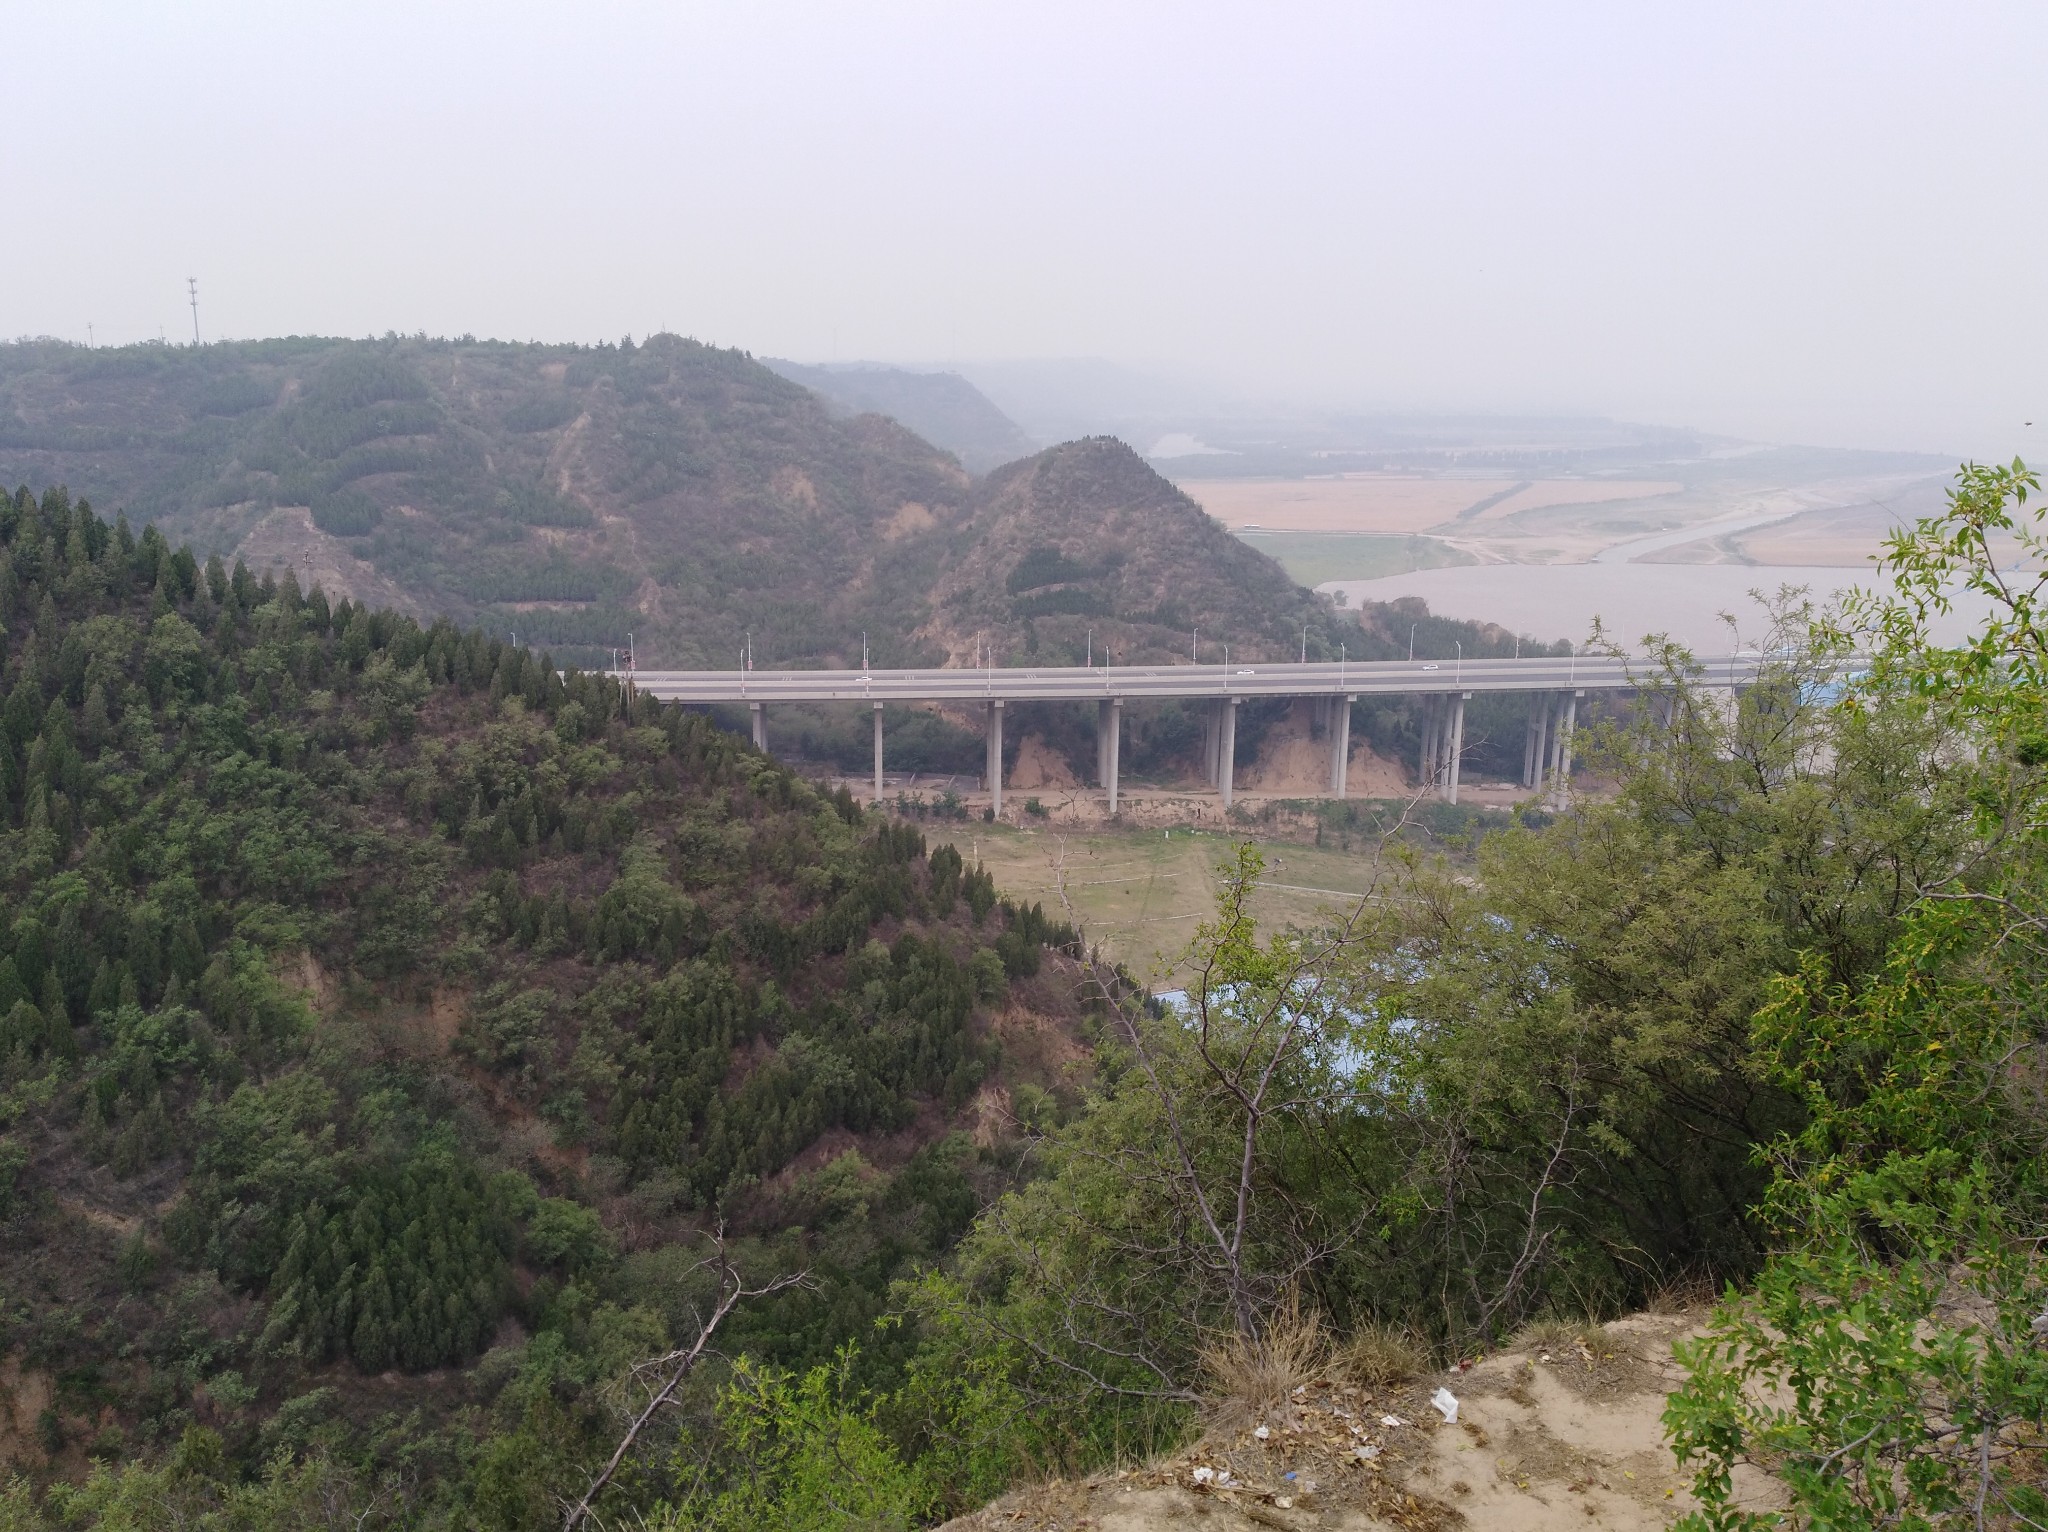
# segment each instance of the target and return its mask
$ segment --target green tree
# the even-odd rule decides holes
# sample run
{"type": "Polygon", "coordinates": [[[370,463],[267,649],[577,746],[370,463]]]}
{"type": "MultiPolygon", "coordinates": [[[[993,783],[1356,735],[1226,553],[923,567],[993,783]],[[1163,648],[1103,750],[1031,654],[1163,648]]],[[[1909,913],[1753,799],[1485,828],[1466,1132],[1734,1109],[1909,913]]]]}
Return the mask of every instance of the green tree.
{"type": "Polygon", "coordinates": [[[1725,1301],[1707,1335],[1685,1355],[1692,1374],[1665,1416],[1678,1452],[1696,1466],[1697,1528],[1746,1529],[1778,1523],[1735,1504],[1732,1471],[1743,1460],[1771,1462],[1792,1490],[1792,1525],[1843,1529],[2039,1524],[2048,1514],[2038,1454],[2048,1416],[2048,1357],[2039,1345],[2048,1293],[2038,1263],[2038,1233],[2048,1202],[2039,1153],[2048,1120],[2032,1084],[2043,1048],[2041,997],[2048,982],[2048,784],[2044,784],[2043,538],[2022,519],[2039,482],[2020,465],[1964,468],[1945,513],[1894,535],[1885,558],[1896,589],[1856,601],[1832,636],[1874,652],[1870,676],[1842,704],[1859,716],[1917,704],[1954,721],[1970,748],[1953,766],[1973,807],[1971,853],[1920,886],[1879,973],[1860,986],[1842,982],[1817,952],[1781,981],[1756,1023],[1760,1070],[1800,1096],[1806,1120],[1767,1145],[1772,1177],[1765,1209],[1784,1242],[1749,1294],[1725,1301]],[[1928,631],[1958,585],[1990,598],[1993,617],[1963,645],[1937,644],[1928,631]]]}

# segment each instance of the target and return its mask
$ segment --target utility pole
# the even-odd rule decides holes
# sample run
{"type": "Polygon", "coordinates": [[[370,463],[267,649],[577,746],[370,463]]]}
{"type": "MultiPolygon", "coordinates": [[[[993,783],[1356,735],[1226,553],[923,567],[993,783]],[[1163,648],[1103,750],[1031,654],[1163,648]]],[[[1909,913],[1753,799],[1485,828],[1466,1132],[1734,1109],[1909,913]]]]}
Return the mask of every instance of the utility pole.
{"type": "Polygon", "coordinates": [[[1408,653],[1408,658],[1411,662],[1414,657],[1414,643],[1416,631],[1419,624],[1411,624],[1411,635],[1408,653]]]}
{"type": "Polygon", "coordinates": [[[88,321],[88,335],[89,349],[96,349],[96,345],[93,322],[88,321]]]}
{"type": "Polygon", "coordinates": [[[188,277],[188,289],[193,318],[194,338],[195,346],[201,344],[197,308],[196,285],[196,277],[188,277]]]}
{"type": "Polygon", "coordinates": [[[1092,626],[1087,631],[1087,668],[1092,669],[1092,626]]]}
{"type": "Polygon", "coordinates": [[[1301,662],[1305,664],[1306,658],[1305,650],[1306,648],[1306,627],[1302,628],[1301,647],[1301,662]]]}
{"type": "Polygon", "coordinates": [[[869,654],[867,634],[864,630],[862,637],[863,643],[863,662],[862,671],[864,676],[869,673],[869,654]]]}
{"type": "Polygon", "coordinates": [[[1199,627],[1194,627],[1191,644],[1191,665],[1198,665],[1199,627]]]}

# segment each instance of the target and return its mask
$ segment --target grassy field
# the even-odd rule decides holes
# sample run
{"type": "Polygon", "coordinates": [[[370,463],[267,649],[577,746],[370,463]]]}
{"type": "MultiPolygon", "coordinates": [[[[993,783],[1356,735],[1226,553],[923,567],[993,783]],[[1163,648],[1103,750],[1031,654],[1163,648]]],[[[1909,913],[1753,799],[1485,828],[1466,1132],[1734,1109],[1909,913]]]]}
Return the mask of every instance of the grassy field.
{"type": "Polygon", "coordinates": [[[1425,569],[1454,566],[1476,562],[1469,556],[1434,537],[1332,533],[1238,532],[1239,537],[1250,546],[1278,561],[1296,583],[1313,588],[1324,581],[1344,579],[1375,579],[1425,569]]]}
{"type": "MultiPolygon", "coordinates": [[[[949,832],[927,830],[934,845],[947,838],[970,863],[978,859],[992,871],[999,891],[1016,900],[1042,903],[1049,914],[1072,920],[1109,956],[1125,963],[1135,977],[1161,989],[1182,981],[1182,956],[1198,924],[1213,915],[1219,865],[1231,858],[1235,841],[1229,836],[1181,830],[1139,830],[1091,834],[982,825],[949,832]]],[[[1368,856],[1286,843],[1262,844],[1267,867],[1253,907],[1263,927],[1307,923],[1344,909],[1368,886],[1375,866],[1368,856]]]]}

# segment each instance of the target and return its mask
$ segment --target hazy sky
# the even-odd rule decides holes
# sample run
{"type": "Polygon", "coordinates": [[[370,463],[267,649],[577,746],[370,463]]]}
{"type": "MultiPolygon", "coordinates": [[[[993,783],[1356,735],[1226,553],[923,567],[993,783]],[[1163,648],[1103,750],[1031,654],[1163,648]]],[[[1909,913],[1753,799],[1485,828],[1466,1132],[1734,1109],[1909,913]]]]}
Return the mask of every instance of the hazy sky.
{"type": "Polygon", "coordinates": [[[207,336],[406,331],[585,340],[667,329],[798,359],[1097,356],[1182,369],[1261,395],[1356,407],[1586,410],[1781,439],[2048,456],[2048,189],[2048,4],[1721,4],[1294,4],[938,3],[512,4],[38,4],[0,3],[8,85],[0,122],[7,230],[0,253],[0,333],[189,338],[184,277],[197,274],[207,336]]]}

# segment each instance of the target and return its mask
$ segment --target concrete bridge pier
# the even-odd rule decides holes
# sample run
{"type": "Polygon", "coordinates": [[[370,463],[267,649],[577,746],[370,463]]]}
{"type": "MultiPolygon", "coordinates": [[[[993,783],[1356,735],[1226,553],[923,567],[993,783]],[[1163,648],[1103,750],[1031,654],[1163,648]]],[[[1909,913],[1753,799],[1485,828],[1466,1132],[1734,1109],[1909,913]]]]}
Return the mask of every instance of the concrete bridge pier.
{"type": "MultiPolygon", "coordinates": [[[[1581,693],[1575,691],[1552,693],[1549,700],[1549,746],[1546,775],[1548,795],[1558,799],[1568,787],[1572,762],[1577,700],[1581,693]]],[[[1539,780],[1539,787],[1546,785],[1539,780]]]]}
{"type": "Polygon", "coordinates": [[[1447,712],[1445,696],[1437,693],[1426,693],[1422,700],[1421,737],[1418,766],[1419,785],[1439,789],[1444,781],[1447,712]]]}
{"type": "Polygon", "coordinates": [[[881,803],[883,795],[884,728],[883,721],[883,704],[878,702],[873,705],[873,752],[874,800],[877,805],[881,803]]]}
{"type": "Polygon", "coordinates": [[[1546,797],[1555,792],[1557,779],[1557,750],[1560,739],[1562,706],[1560,693],[1547,693],[1544,700],[1545,712],[1542,739],[1542,747],[1538,762],[1536,786],[1539,796],[1546,797]]]}
{"type": "Polygon", "coordinates": [[[766,753],[767,749],[767,741],[765,723],[765,704],[753,701],[749,706],[751,718],[752,741],[756,749],[766,753]]]}
{"type": "Polygon", "coordinates": [[[991,794],[993,811],[996,817],[1000,818],[1002,806],[1003,766],[1003,700],[994,700],[984,704],[986,746],[987,750],[985,778],[991,794]]]}
{"type": "Polygon", "coordinates": [[[1571,776],[1574,751],[1577,705],[1582,692],[1574,691],[1566,695],[1562,728],[1561,767],[1559,777],[1560,790],[1568,789],[1571,776]]]}
{"type": "Polygon", "coordinates": [[[1098,703],[1097,737],[1098,749],[1098,781],[1106,793],[1109,813],[1113,816],[1117,813],[1120,745],[1123,705],[1122,698],[1105,699],[1098,703]]]}
{"type": "Polygon", "coordinates": [[[1520,782],[1521,787],[1526,790],[1534,788],[1542,747],[1548,698],[1546,694],[1532,692],[1525,724],[1525,740],[1524,761],[1520,782]]]}
{"type": "Polygon", "coordinates": [[[1357,698],[1348,696],[1330,699],[1328,706],[1330,714],[1326,724],[1330,743],[1329,792],[1331,796],[1342,800],[1346,794],[1348,771],[1349,740],[1352,705],[1357,698]]]}
{"type": "Polygon", "coordinates": [[[1223,808],[1227,810],[1232,803],[1236,722],[1238,698],[1232,697],[1221,700],[1218,709],[1217,784],[1223,808]]]}
{"type": "Polygon", "coordinates": [[[1449,716],[1447,730],[1448,754],[1445,795],[1449,803],[1457,804],[1459,790],[1465,705],[1470,694],[1453,694],[1447,698],[1449,716]]]}
{"type": "Polygon", "coordinates": [[[1560,778],[1559,748],[1564,744],[1564,721],[1567,699],[1563,692],[1545,692],[1536,695],[1532,704],[1524,785],[1541,797],[1556,791],[1560,778]]]}

